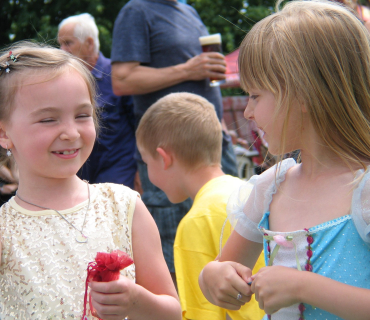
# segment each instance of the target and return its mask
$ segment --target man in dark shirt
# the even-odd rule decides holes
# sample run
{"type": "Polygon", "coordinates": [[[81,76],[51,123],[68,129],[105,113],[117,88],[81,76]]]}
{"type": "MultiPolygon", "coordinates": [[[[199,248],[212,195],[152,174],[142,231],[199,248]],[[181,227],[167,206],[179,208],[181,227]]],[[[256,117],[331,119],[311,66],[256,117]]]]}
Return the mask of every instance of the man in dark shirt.
{"type": "Polygon", "coordinates": [[[98,30],[93,17],[86,13],[79,15],[70,17],[62,21],[59,26],[58,40],[62,49],[80,58],[86,62],[86,66],[90,69],[97,82],[97,104],[100,110],[101,129],[93,150],[87,161],[78,173],[79,177],[93,183],[111,182],[123,184],[132,188],[134,187],[134,179],[137,169],[136,162],[134,158],[135,144],[135,130],[133,110],[133,102],[131,96],[118,96],[113,93],[111,79],[111,63],[110,59],[104,57],[99,48],[98,30]]]}
{"type": "MultiPolygon", "coordinates": [[[[215,52],[203,53],[199,41],[199,37],[209,34],[196,11],[192,7],[174,0],[131,0],[121,10],[115,22],[113,34],[112,55],[112,77],[113,91],[117,94],[134,94],[134,110],[137,123],[148,108],[160,98],[172,92],[190,92],[203,96],[213,104],[219,119],[222,120],[222,102],[220,89],[209,86],[209,78],[220,79],[225,79],[226,64],[223,54],[215,52]]],[[[145,164],[141,160],[140,155],[137,151],[136,155],[142,186],[144,191],[142,198],[157,223],[161,237],[164,255],[171,273],[174,273],[173,256],[173,245],[178,223],[191,207],[191,201],[176,205],[171,204],[163,192],[151,184],[148,178],[145,164]]],[[[224,133],[222,159],[222,166],[225,173],[237,175],[235,154],[234,156],[230,137],[224,133]]]]}

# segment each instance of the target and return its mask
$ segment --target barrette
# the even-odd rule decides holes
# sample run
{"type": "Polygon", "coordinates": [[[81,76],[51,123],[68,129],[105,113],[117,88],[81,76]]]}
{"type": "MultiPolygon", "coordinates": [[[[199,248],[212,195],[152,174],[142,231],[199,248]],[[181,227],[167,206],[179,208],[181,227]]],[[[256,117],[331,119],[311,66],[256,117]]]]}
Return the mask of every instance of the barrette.
{"type": "Polygon", "coordinates": [[[9,53],[9,57],[8,58],[14,62],[17,62],[18,61],[17,57],[14,56],[11,50],[9,53]]]}
{"type": "Polygon", "coordinates": [[[5,65],[0,65],[0,73],[3,74],[1,73],[5,70],[6,73],[10,73],[10,65],[9,61],[11,60],[14,63],[18,61],[18,57],[15,57],[12,52],[11,50],[9,53],[8,59],[9,60],[5,62],[5,65]]]}

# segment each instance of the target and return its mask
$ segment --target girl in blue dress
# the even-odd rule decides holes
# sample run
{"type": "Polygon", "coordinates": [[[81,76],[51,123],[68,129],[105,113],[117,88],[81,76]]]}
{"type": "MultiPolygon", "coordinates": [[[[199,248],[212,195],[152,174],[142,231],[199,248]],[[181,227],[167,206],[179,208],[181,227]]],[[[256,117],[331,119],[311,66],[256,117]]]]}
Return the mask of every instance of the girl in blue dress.
{"type": "Polygon", "coordinates": [[[199,279],[202,290],[209,301],[224,308],[237,309],[248,301],[253,293],[266,314],[266,319],[280,320],[343,319],[370,319],[370,159],[370,34],[354,14],[344,7],[330,2],[306,1],[291,1],[280,11],[257,23],[245,38],[241,46],[239,61],[242,87],[251,95],[244,116],[254,121],[263,132],[271,153],[279,156],[297,149],[301,150],[301,160],[298,164],[292,159],[287,159],[246,183],[229,201],[228,211],[234,230],[217,261],[212,262],[205,267],[199,279]],[[252,276],[251,270],[263,248],[267,266],[252,276]]]}

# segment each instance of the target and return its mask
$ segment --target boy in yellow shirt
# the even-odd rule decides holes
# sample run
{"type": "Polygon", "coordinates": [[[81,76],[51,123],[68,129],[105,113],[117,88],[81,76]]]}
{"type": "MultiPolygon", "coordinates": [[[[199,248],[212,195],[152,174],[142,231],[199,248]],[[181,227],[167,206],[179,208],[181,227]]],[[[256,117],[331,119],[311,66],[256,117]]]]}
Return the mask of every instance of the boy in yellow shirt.
{"type": "MultiPolygon", "coordinates": [[[[136,133],[137,144],[143,160],[147,164],[149,178],[153,184],[164,191],[171,202],[178,203],[183,201],[190,197],[194,201],[190,210],[181,221],[178,227],[174,247],[174,253],[176,277],[183,315],[183,319],[202,320],[226,320],[226,313],[234,320],[261,320],[265,312],[259,309],[258,304],[254,299],[237,311],[223,309],[208,302],[201,292],[198,283],[198,278],[201,271],[207,263],[212,261],[218,256],[220,249],[220,238],[223,229],[222,245],[226,242],[232,229],[228,221],[222,229],[227,216],[226,207],[229,196],[243,183],[240,179],[224,174],[221,168],[222,128],[212,104],[205,99],[197,95],[188,93],[174,93],[161,98],[147,110],[141,120],[136,133]]],[[[265,263],[262,254],[254,267],[253,274],[265,263]]]]}

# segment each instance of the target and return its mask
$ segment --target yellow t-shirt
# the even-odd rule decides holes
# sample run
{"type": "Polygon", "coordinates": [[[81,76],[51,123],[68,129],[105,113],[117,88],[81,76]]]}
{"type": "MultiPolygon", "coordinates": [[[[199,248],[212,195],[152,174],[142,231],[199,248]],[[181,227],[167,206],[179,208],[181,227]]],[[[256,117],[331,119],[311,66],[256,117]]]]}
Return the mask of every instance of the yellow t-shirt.
{"type": "MultiPolygon", "coordinates": [[[[202,320],[226,320],[226,311],[233,320],[258,320],[263,318],[264,312],[259,309],[258,305],[253,296],[251,301],[237,311],[226,310],[212,304],[206,299],[199,288],[198,279],[200,273],[206,264],[214,260],[219,253],[219,245],[222,227],[227,216],[226,209],[226,204],[231,193],[237,189],[243,181],[231,176],[225,175],[211,180],[202,187],[197,194],[194,200],[193,206],[181,221],[178,227],[174,247],[175,268],[178,288],[182,309],[183,319],[202,320]]],[[[231,227],[228,221],[224,229],[222,241],[224,245],[231,232],[231,227]]],[[[253,270],[253,274],[257,272],[261,267],[265,266],[263,255],[262,253],[253,270]]]]}

